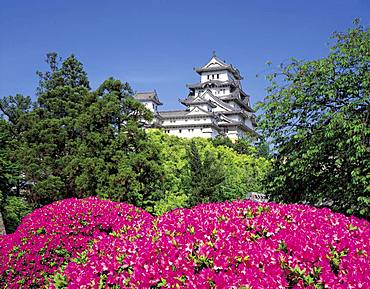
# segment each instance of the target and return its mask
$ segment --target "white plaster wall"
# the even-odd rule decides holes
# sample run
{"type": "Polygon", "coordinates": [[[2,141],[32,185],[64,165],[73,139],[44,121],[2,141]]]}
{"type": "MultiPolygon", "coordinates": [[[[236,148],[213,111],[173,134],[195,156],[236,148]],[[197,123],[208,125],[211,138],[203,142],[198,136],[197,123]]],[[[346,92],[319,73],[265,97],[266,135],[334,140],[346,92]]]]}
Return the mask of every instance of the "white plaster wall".
{"type": "Polygon", "coordinates": [[[229,80],[227,71],[226,70],[224,71],[220,71],[220,79],[218,80],[222,81],[226,81],[229,80]]]}
{"type": "Polygon", "coordinates": [[[238,131],[236,130],[230,130],[225,134],[231,139],[238,139],[238,131]]]}
{"type": "Polygon", "coordinates": [[[228,95],[230,93],[230,89],[227,87],[219,87],[215,88],[211,88],[211,91],[214,96],[218,97],[222,97],[228,95]]]}
{"type": "Polygon", "coordinates": [[[157,109],[157,105],[150,101],[142,101],[141,103],[148,109],[153,112],[155,112],[157,109]]]}
{"type": "Polygon", "coordinates": [[[205,124],[205,125],[210,124],[214,121],[213,120],[211,117],[207,116],[202,116],[200,115],[194,118],[190,118],[186,119],[187,118],[169,119],[165,119],[162,124],[163,126],[180,125],[205,124]]]}
{"type": "Polygon", "coordinates": [[[226,70],[220,70],[222,71],[204,72],[201,75],[201,83],[208,82],[206,81],[212,80],[212,74],[213,76],[214,74],[214,78],[213,79],[216,80],[225,81],[229,79],[228,76],[228,74],[226,70]],[[219,74],[219,78],[217,78],[217,74],[219,74]],[[210,79],[208,79],[208,75],[210,75],[210,79]]]}
{"type": "Polygon", "coordinates": [[[181,132],[180,133],[180,129],[176,128],[177,129],[166,129],[164,130],[167,134],[185,138],[202,137],[208,138],[215,137],[218,135],[216,130],[215,130],[211,128],[202,128],[204,129],[198,128],[181,128],[181,132]]]}
{"type": "MultiPolygon", "coordinates": [[[[227,96],[229,93],[230,95],[230,88],[228,87],[219,87],[215,88],[210,88],[211,91],[214,96],[220,97],[227,96]]],[[[195,89],[194,95],[196,96],[201,95],[204,93],[205,89],[195,89]]]]}
{"type": "Polygon", "coordinates": [[[207,77],[208,75],[212,75],[212,72],[203,72],[201,75],[201,83],[207,82],[209,79],[207,77]]]}

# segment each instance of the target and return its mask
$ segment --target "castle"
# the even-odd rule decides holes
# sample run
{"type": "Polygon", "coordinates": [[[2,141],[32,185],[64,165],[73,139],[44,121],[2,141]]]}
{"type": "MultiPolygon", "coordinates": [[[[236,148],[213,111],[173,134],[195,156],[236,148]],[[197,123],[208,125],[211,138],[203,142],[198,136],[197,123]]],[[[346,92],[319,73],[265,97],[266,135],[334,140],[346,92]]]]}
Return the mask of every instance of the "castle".
{"type": "Polygon", "coordinates": [[[214,53],[211,59],[204,66],[194,69],[200,76],[200,82],[192,84],[188,84],[189,93],[187,97],[179,100],[187,108],[180,110],[162,111],[158,110],[158,106],[162,105],[156,92],[138,92],[133,96],[154,113],[154,120],[151,124],[152,127],[161,127],[167,134],[188,138],[197,137],[214,138],[220,135],[226,136],[232,139],[239,139],[247,136],[258,137],[255,131],[256,125],[256,118],[253,110],[250,104],[250,96],[242,90],[241,81],[243,78],[240,74],[239,70],[219,59],[214,53]]]}

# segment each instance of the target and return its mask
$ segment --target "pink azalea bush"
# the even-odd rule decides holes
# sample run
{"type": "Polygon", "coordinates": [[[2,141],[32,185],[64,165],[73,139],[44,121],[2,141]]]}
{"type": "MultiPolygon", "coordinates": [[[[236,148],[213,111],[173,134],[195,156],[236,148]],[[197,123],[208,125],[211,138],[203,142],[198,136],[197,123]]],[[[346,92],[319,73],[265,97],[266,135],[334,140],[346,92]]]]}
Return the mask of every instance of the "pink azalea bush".
{"type": "Polygon", "coordinates": [[[233,288],[237,289],[280,288],[370,288],[369,265],[370,227],[367,221],[334,213],[327,209],[319,209],[302,205],[281,205],[270,203],[260,204],[247,201],[200,205],[190,209],[178,209],[155,219],[146,212],[130,205],[101,200],[94,198],[82,199],[70,199],[57,202],[37,210],[27,216],[14,234],[0,238],[0,288],[7,288],[233,288]]]}

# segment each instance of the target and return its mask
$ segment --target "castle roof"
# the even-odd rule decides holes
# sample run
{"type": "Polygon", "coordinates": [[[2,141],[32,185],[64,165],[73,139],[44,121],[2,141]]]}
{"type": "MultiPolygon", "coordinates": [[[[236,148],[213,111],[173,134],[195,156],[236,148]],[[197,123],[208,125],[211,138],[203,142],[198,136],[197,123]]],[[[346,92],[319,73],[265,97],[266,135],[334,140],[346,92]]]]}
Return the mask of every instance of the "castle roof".
{"type": "Polygon", "coordinates": [[[152,101],[158,105],[162,105],[162,104],[159,99],[155,90],[154,91],[142,92],[137,92],[133,97],[138,100],[141,101],[152,101]]]}
{"type": "Polygon", "coordinates": [[[212,80],[208,80],[208,81],[201,83],[202,82],[192,84],[188,84],[186,85],[189,89],[202,88],[209,86],[214,86],[218,87],[227,86],[231,86],[238,87],[238,83],[236,81],[232,81],[226,80],[228,81],[212,80]]]}
{"type": "Polygon", "coordinates": [[[214,108],[218,106],[216,104],[209,100],[201,99],[197,100],[197,99],[186,98],[184,99],[179,99],[180,103],[181,103],[188,106],[190,105],[205,104],[206,104],[214,108]]]}
{"type": "Polygon", "coordinates": [[[228,95],[222,96],[219,98],[223,101],[234,101],[244,108],[248,111],[253,113],[254,112],[255,112],[248,104],[240,99],[240,97],[234,94],[230,94],[228,95]]]}
{"type": "Polygon", "coordinates": [[[195,68],[194,70],[199,74],[203,73],[204,72],[208,72],[226,70],[233,74],[235,78],[239,80],[243,79],[238,69],[234,68],[231,64],[228,64],[224,61],[220,59],[214,54],[207,64],[201,67],[195,68]]]}
{"type": "Polygon", "coordinates": [[[199,117],[214,117],[215,115],[214,113],[210,112],[207,111],[199,107],[196,108],[201,112],[199,113],[194,113],[193,110],[195,109],[180,110],[166,111],[162,111],[158,112],[158,115],[162,118],[179,118],[184,117],[188,118],[199,117]]]}
{"type": "Polygon", "coordinates": [[[187,115],[189,112],[189,110],[174,110],[170,111],[159,111],[158,113],[161,117],[166,118],[170,118],[181,117],[187,115]]]}
{"type": "Polygon", "coordinates": [[[259,136],[259,134],[255,131],[247,126],[242,122],[233,122],[231,123],[219,123],[218,126],[221,127],[237,127],[245,131],[253,134],[257,136],[259,136]]]}

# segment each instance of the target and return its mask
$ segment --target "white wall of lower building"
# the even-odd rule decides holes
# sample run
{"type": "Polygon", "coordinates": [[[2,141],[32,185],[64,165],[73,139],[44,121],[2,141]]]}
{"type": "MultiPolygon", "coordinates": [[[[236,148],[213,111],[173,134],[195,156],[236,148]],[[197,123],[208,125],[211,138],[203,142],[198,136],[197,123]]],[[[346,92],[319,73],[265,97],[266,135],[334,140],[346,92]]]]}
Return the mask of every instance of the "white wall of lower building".
{"type": "Polygon", "coordinates": [[[226,136],[230,138],[231,139],[238,139],[239,133],[238,135],[238,130],[236,129],[228,129],[228,132],[227,130],[226,136]]]}
{"type": "Polygon", "coordinates": [[[198,115],[200,116],[195,116],[191,118],[180,118],[164,119],[162,123],[162,125],[163,127],[176,125],[185,125],[190,126],[194,124],[197,125],[209,125],[214,123],[214,119],[209,116],[205,115],[207,116],[198,115]]]}
{"type": "Polygon", "coordinates": [[[142,104],[144,104],[144,106],[152,112],[156,112],[157,110],[157,104],[156,104],[151,101],[141,101],[142,104]]]}
{"type": "Polygon", "coordinates": [[[165,133],[179,137],[188,138],[198,137],[211,138],[215,138],[218,134],[217,130],[214,129],[210,127],[205,128],[193,127],[183,127],[181,128],[165,128],[163,129],[165,133]]]}

